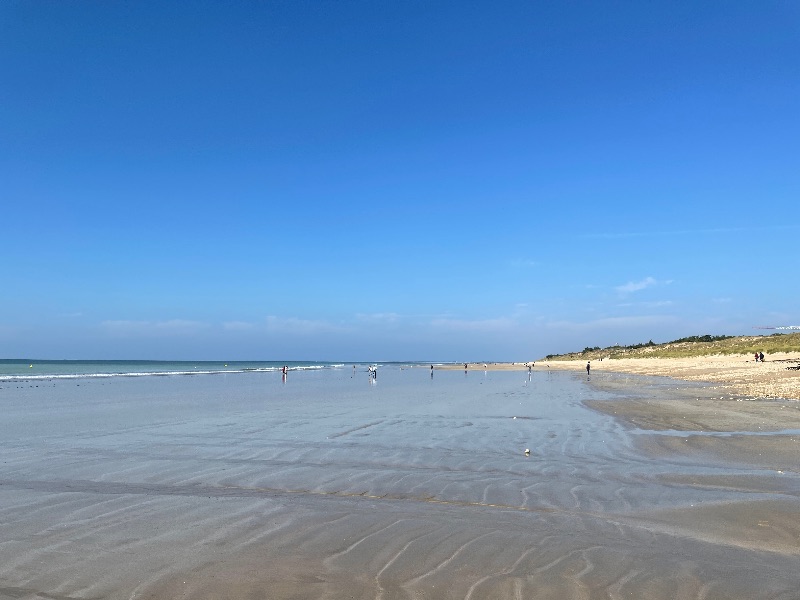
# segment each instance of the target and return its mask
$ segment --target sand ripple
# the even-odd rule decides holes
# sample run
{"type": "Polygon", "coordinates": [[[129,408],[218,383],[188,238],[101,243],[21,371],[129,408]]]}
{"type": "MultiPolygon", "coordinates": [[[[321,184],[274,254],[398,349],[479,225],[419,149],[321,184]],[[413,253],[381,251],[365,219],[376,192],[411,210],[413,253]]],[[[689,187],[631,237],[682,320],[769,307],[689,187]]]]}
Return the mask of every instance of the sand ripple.
{"type": "MultiPolygon", "coordinates": [[[[623,399],[565,373],[521,381],[513,372],[475,382],[455,373],[437,373],[451,388],[434,388],[426,395],[415,388],[367,402],[342,384],[312,406],[281,399],[266,407],[258,389],[235,395],[223,380],[225,400],[165,415],[163,407],[138,423],[118,419],[122,401],[137,419],[142,382],[116,382],[113,394],[98,386],[94,412],[83,414],[79,396],[62,400],[74,419],[60,429],[40,412],[34,429],[25,408],[40,397],[5,398],[9,421],[17,424],[0,443],[0,598],[113,599],[151,598],[394,599],[738,599],[797,598],[800,581],[800,481],[794,438],[787,433],[711,430],[710,407],[696,397],[653,395],[639,385],[623,399]],[[102,420],[95,410],[107,396],[114,400],[102,420]],[[674,425],[691,414],[692,425],[680,432],[674,425]]],[[[392,373],[383,371],[380,386],[392,388],[392,373]]],[[[725,424],[741,423],[728,414],[725,424]]]]}

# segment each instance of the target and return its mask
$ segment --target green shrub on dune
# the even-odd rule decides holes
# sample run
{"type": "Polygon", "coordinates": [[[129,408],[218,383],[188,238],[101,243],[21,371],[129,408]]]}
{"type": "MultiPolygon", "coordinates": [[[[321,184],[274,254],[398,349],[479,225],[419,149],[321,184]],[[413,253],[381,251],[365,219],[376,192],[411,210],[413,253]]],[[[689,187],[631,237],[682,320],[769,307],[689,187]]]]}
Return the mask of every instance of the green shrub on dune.
{"type": "Polygon", "coordinates": [[[616,359],[623,358],[684,358],[698,356],[721,355],[751,355],[759,351],[767,355],[781,353],[800,352],[800,333],[783,334],[778,333],[768,336],[729,336],[725,335],[715,336],[707,335],[687,337],[656,345],[653,341],[625,346],[613,346],[605,348],[593,347],[586,347],[583,351],[559,355],[553,354],[545,356],[549,360],[590,360],[604,358],[616,359]]]}

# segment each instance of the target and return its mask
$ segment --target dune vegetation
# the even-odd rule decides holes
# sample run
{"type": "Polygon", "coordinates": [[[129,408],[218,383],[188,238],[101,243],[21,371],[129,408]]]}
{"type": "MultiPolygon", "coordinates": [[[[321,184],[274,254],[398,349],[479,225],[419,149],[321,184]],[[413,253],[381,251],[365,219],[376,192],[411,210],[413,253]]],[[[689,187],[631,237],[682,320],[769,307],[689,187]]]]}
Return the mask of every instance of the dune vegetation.
{"type": "Polygon", "coordinates": [[[768,354],[800,352],[800,333],[783,334],[778,333],[767,336],[714,336],[708,335],[687,337],[664,343],[655,343],[651,340],[645,343],[626,346],[596,347],[587,347],[583,351],[557,355],[546,355],[548,360],[583,360],[633,358],[685,358],[699,356],[726,355],[751,355],[758,351],[768,354]]]}

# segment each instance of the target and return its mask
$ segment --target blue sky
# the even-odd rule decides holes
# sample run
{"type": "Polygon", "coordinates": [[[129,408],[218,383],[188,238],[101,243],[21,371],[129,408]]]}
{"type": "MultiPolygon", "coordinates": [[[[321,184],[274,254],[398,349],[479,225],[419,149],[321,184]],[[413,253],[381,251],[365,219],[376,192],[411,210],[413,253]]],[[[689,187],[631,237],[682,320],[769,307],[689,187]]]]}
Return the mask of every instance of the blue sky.
{"type": "Polygon", "coordinates": [[[0,6],[0,201],[3,219],[0,309],[0,357],[302,360],[521,360],[592,346],[669,340],[696,334],[749,334],[754,326],[800,323],[796,270],[800,178],[800,4],[788,1],[730,2],[428,2],[322,1],[265,2],[3,2],[0,6]]]}

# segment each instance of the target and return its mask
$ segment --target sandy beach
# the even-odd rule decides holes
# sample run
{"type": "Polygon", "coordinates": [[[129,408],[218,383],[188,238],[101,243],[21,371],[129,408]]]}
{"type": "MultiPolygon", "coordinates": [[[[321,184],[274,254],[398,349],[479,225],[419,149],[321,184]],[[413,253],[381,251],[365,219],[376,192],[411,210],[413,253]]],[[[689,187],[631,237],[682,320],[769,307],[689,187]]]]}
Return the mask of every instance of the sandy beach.
{"type": "MultiPolygon", "coordinates": [[[[800,399],[800,370],[787,370],[787,367],[800,365],[800,353],[786,354],[780,353],[765,357],[765,362],[755,362],[752,355],[703,356],[688,358],[631,358],[596,360],[591,361],[591,373],[622,373],[668,377],[685,381],[707,382],[717,384],[717,388],[723,393],[764,398],[800,399]]],[[[467,363],[436,365],[434,369],[453,370],[464,370],[473,371],[496,370],[517,370],[527,372],[529,364],[535,371],[556,370],[585,373],[587,360],[541,360],[536,361],[509,363],[505,362],[467,363]]]]}
{"type": "MultiPolygon", "coordinates": [[[[592,373],[609,372],[671,377],[686,381],[713,382],[722,393],[765,398],[800,399],[800,371],[786,369],[800,364],[800,354],[775,354],[765,357],[765,362],[755,362],[752,355],[705,356],[688,358],[644,358],[595,360],[591,362],[592,373]]],[[[545,368],[585,372],[587,361],[541,361],[536,368],[545,368]]]]}
{"type": "MultiPolygon", "coordinates": [[[[587,378],[583,364],[536,363],[529,374],[525,364],[449,366],[430,371],[429,366],[379,368],[377,379],[348,368],[298,373],[242,373],[217,375],[23,381],[0,384],[4,415],[0,430],[0,599],[171,599],[490,600],[495,598],[705,600],[796,598],[800,583],[800,416],[796,401],[741,395],[695,371],[698,382],[605,369],[602,360],[587,378]]],[[[756,376],[768,363],[727,369],[756,376]]]]}

